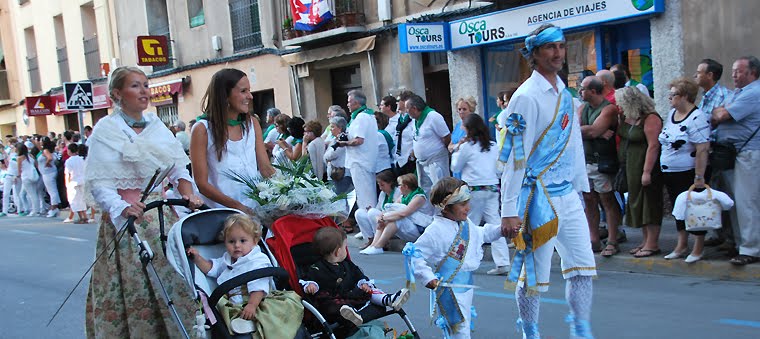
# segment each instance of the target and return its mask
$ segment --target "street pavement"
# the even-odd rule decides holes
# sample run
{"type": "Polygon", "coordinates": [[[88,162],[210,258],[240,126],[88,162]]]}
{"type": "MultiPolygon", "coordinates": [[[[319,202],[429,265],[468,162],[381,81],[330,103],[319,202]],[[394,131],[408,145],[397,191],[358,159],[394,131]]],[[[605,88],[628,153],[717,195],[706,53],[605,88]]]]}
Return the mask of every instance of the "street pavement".
{"type": "MultiPolygon", "coordinates": [[[[680,276],[657,273],[641,273],[645,264],[620,269],[614,260],[600,265],[599,277],[594,282],[594,305],[592,321],[596,338],[760,338],[760,280],[739,281],[723,280],[692,274],[680,276]]],[[[88,278],[76,291],[50,326],[46,326],[52,315],[93,260],[97,224],[78,225],[61,223],[61,219],[0,217],[0,245],[6,258],[0,261],[0,329],[0,338],[84,338],[84,308],[88,278]]],[[[517,315],[513,292],[503,289],[504,277],[487,276],[484,272],[492,267],[492,262],[484,261],[475,278],[477,289],[474,302],[478,312],[473,338],[519,338],[514,325],[517,315]]],[[[352,238],[349,245],[353,260],[386,291],[393,291],[404,286],[402,255],[395,252],[374,256],[357,254],[360,241],[352,238]]],[[[564,297],[564,282],[555,264],[550,291],[542,296],[541,329],[544,338],[568,338],[568,329],[563,320],[568,310],[564,297]]],[[[405,308],[423,338],[440,338],[440,332],[430,324],[428,316],[428,291],[419,285],[405,308]]],[[[382,319],[399,331],[405,327],[398,317],[382,319]]]]}

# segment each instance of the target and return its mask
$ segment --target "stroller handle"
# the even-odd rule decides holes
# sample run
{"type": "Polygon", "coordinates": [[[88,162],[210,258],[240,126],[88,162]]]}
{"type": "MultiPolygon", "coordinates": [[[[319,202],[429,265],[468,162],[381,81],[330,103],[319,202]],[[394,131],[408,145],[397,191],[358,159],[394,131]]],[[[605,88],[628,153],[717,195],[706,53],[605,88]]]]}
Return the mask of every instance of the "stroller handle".
{"type": "Polygon", "coordinates": [[[266,267],[247,272],[233,278],[223,283],[217,287],[209,298],[209,305],[216,305],[220,298],[225,295],[231,290],[244,284],[251,281],[266,277],[274,277],[287,280],[289,275],[286,270],[281,267],[266,267]]]}

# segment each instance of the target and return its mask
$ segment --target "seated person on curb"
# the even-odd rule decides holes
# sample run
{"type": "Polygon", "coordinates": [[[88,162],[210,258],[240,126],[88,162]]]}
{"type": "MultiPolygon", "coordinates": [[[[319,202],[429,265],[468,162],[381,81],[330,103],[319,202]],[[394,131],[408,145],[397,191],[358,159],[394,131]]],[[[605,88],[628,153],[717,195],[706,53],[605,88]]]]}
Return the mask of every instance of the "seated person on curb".
{"type": "Polygon", "coordinates": [[[399,203],[385,204],[384,209],[377,217],[377,226],[373,242],[359,253],[370,255],[385,253],[383,249],[388,243],[393,236],[397,236],[401,239],[408,242],[412,242],[417,240],[427,226],[432,222],[433,208],[429,202],[422,188],[418,186],[417,177],[413,174],[405,174],[397,178],[399,189],[402,195],[399,203]]]}
{"type": "Polygon", "coordinates": [[[363,237],[367,239],[367,243],[361,248],[362,250],[372,245],[377,227],[378,221],[378,217],[382,214],[385,209],[386,204],[392,204],[400,201],[402,195],[396,184],[396,176],[390,168],[382,171],[376,175],[376,179],[380,192],[378,199],[377,205],[374,207],[358,208],[355,213],[355,219],[363,237]]]}
{"type": "Polygon", "coordinates": [[[315,306],[328,321],[347,321],[359,327],[368,315],[379,314],[378,305],[383,312],[386,307],[391,307],[395,310],[399,310],[409,297],[409,290],[402,289],[393,294],[388,294],[375,287],[374,283],[347,257],[347,241],[346,233],[342,230],[330,227],[320,228],[316,233],[312,242],[315,252],[323,258],[312,265],[303,273],[300,282],[306,295],[311,295],[315,306]]]}
{"type": "MultiPolygon", "coordinates": [[[[296,333],[303,315],[303,308],[294,292],[278,292],[279,296],[265,299],[269,294],[271,278],[267,277],[251,281],[244,285],[231,290],[215,305],[228,327],[230,335],[257,332],[263,337],[265,332],[269,335],[278,334],[293,337],[296,333]],[[297,319],[297,322],[282,323],[279,319],[297,319]],[[258,308],[264,300],[267,304],[267,308],[258,308]],[[293,326],[283,326],[283,324],[293,324],[293,326]],[[254,318],[259,325],[253,323],[254,318]]],[[[209,277],[216,278],[219,285],[239,275],[255,270],[272,266],[270,260],[257,246],[262,234],[261,225],[245,214],[235,214],[228,217],[225,221],[222,235],[227,252],[222,257],[210,260],[201,256],[196,248],[191,247],[187,249],[187,253],[200,270],[209,277]]]]}

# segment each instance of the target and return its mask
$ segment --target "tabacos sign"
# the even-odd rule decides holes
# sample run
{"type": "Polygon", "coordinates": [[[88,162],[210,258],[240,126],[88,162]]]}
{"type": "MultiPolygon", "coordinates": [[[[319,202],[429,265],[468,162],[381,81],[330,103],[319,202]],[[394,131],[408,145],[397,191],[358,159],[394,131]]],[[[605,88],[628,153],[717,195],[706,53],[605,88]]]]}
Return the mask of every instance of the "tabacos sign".
{"type": "Polygon", "coordinates": [[[402,53],[443,51],[447,50],[449,43],[446,27],[444,23],[424,23],[422,24],[403,24],[399,25],[399,31],[400,49],[402,53]]]}

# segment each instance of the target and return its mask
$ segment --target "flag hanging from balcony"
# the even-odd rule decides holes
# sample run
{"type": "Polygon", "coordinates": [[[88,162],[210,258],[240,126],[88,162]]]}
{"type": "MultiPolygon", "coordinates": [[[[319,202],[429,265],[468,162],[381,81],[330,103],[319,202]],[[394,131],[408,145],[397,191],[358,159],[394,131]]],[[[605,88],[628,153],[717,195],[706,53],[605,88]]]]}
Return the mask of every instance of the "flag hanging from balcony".
{"type": "Polygon", "coordinates": [[[328,21],[333,18],[333,16],[330,10],[330,5],[328,0],[289,0],[292,14],[293,16],[294,29],[306,31],[311,31],[315,30],[328,21]]]}

